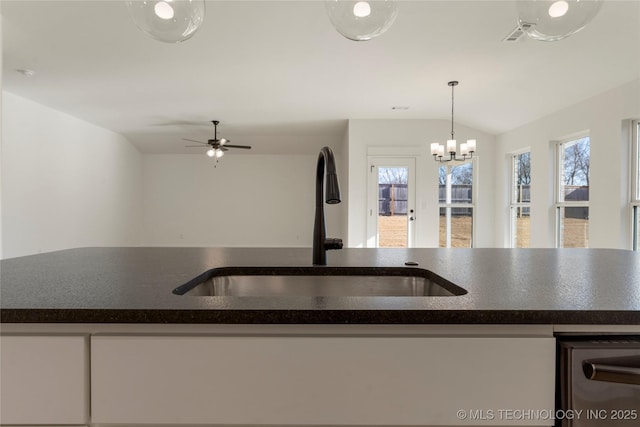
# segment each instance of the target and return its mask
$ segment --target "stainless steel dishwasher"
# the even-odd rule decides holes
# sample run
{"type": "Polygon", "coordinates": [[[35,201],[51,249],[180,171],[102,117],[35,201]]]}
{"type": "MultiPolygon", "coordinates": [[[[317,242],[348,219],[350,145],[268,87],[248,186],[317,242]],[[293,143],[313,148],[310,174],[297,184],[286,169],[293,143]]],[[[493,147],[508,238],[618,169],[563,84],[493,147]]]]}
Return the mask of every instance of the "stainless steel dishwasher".
{"type": "Polygon", "coordinates": [[[558,386],[556,416],[556,427],[575,427],[634,426],[640,425],[640,336],[606,336],[588,337],[558,337],[558,386]]]}

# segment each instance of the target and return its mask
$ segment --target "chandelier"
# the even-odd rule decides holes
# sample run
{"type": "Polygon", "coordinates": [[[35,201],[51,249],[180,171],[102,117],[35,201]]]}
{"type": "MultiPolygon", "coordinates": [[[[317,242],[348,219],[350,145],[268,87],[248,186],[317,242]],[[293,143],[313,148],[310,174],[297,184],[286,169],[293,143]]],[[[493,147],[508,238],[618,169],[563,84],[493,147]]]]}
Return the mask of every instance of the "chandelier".
{"type": "Polygon", "coordinates": [[[472,158],[476,148],[476,139],[470,139],[465,143],[460,144],[460,158],[457,154],[457,143],[454,137],[454,87],[458,85],[459,81],[451,81],[447,83],[451,88],[452,98],[451,107],[451,139],[447,140],[446,145],[440,144],[436,142],[431,144],[431,153],[435,161],[442,163],[453,161],[464,161],[472,158]],[[448,153],[448,157],[444,156],[448,153]]]}

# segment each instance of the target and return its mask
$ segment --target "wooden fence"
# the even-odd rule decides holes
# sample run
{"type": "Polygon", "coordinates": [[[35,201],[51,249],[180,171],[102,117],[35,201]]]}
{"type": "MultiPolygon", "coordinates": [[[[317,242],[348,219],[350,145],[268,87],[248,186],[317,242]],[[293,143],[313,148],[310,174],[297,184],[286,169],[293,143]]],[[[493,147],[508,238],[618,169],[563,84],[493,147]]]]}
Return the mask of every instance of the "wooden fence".
{"type": "Polygon", "coordinates": [[[408,208],[408,193],[407,184],[379,184],[378,188],[379,200],[379,204],[378,209],[379,215],[389,216],[396,215],[406,215],[408,208]]]}
{"type": "MultiPolygon", "coordinates": [[[[379,198],[379,215],[389,216],[394,215],[406,215],[408,210],[407,199],[408,190],[406,184],[379,184],[378,188],[379,198]]],[[[453,184],[451,190],[451,203],[472,203],[472,184],[453,184]]],[[[589,186],[564,186],[564,201],[589,201],[589,186]]],[[[588,218],[588,208],[584,207],[570,207],[565,209],[565,217],[585,219],[588,218]]],[[[520,185],[516,190],[518,192],[516,200],[522,203],[529,203],[531,200],[531,192],[530,185],[520,185]]],[[[471,215],[471,208],[452,208],[452,216],[467,216],[471,215]]],[[[446,199],[446,185],[439,185],[439,203],[445,203],[446,199]]],[[[529,216],[529,208],[523,208],[521,212],[522,216],[529,216]]]]}
{"type": "MultiPolygon", "coordinates": [[[[471,184],[453,184],[451,187],[451,203],[455,204],[458,203],[466,203],[471,204],[473,200],[472,196],[473,192],[471,184]]],[[[472,216],[472,208],[451,208],[451,216],[472,216]]],[[[446,185],[442,184],[439,187],[439,203],[446,203],[446,185]]],[[[440,208],[440,215],[442,216],[446,215],[446,208],[440,208]]]]}

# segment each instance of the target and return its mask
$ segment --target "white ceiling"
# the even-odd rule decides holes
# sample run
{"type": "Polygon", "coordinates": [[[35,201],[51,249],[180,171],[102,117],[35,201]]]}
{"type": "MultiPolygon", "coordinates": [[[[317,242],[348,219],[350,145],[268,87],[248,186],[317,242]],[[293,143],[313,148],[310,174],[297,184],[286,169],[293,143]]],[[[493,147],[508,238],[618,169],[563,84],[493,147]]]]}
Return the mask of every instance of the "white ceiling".
{"type": "Polygon", "coordinates": [[[204,140],[212,136],[211,119],[221,120],[219,134],[238,144],[254,145],[253,153],[307,153],[324,144],[342,141],[347,119],[450,119],[450,79],[461,81],[455,92],[456,122],[498,134],[640,77],[640,1],[606,1],[596,19],[584,30],[555,44],[524,39],[512,44],[501,41],[515,28],[516,8],[513,1],[402,1],[397,21],[386,34],[367,42],[352,42],[333,30],[321,1],[208,1],[205,23],[192,39],[180,44],[165,44],[148,38],[133,25],[123,1],[2,1],[3,89],[123,134],[146,153],[190,153],[181,138],[204,140]],[[23,67],[35,70],[34,77],[26,77],[15,71],[23,67]],[[409,106],[407,111],[392,110],[391,106],[409,106]]]}

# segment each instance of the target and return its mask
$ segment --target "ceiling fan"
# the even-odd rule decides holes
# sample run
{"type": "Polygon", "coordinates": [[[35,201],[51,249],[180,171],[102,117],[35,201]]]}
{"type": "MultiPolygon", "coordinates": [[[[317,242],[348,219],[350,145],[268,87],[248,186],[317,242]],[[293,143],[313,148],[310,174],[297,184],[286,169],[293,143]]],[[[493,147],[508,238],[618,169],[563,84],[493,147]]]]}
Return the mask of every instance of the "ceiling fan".
{"type": "Polygon", "coordinates": [[[215,157],[217,159],[223,156],[226,151],[230,148],[251,149],[251,146],[243,145],[237,145],[227,144],[231,141],[224,138],[218,139],[217,134],[217,126],[220,122],[216,120],[212,120],[214,127],[214,139],[209,139],[206,143],[204,142],[183,138],[183,140],[193,142],[200,144],[201,145],[188,145],[184,147],[193,148],[203,148],[203,146],[208,146],[210,147],[206,154],[210,157],[215,157]]]}

